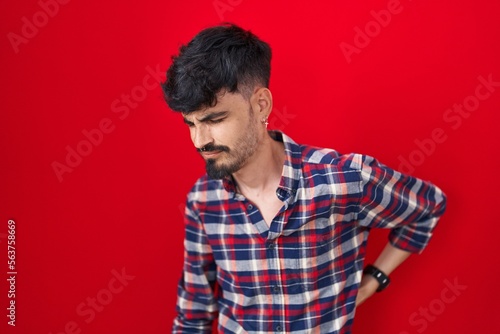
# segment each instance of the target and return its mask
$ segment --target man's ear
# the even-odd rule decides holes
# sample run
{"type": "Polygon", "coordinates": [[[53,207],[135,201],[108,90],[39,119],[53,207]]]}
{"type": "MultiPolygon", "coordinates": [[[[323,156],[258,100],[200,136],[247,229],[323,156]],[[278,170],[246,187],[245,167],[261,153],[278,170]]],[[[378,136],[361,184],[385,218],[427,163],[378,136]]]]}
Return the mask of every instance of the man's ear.
{"type": "Polygon", "coordinates": [[[273,101],[271,92],[268,88],[264,87],[259,87],[255,89],[255,90],[252,96],[251,101],[252,107],[254,111],[257,114],[259,118],[267,118],[272,111],[273,101]]]}

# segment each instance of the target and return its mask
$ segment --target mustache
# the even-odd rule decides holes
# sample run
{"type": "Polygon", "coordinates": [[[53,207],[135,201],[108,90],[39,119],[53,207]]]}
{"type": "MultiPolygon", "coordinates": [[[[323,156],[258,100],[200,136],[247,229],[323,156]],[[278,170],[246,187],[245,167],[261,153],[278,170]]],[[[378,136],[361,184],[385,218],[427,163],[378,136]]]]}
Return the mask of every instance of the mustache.
{"type": "Polygon", "coordinates": [[[229,152],[229,147],[221,145],[216,145],[212,143],[209,143],[200,148],[196,148],[199,153],[205,152],[218,151],[229,152]]]}

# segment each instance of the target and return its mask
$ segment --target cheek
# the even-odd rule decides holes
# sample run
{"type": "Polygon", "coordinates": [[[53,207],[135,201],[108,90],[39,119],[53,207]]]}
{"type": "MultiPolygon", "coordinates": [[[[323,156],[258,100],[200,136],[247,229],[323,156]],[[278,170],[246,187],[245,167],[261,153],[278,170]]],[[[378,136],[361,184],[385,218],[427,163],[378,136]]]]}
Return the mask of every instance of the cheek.
{"type": "Polygon", "coordinates": [[[246,135],[247,137],[249,131],[251,131],[253,126],[248,118],[238,117],[222,123],[215,125],[210,128],[210,133],[211,137],[216,145],[221,145],[228,146],[234,148],[234,145],[242,140],[246,135]]]}
{"type": "Polygon", "coordinates": [[[235,124],[228,122],[225,122],[211,126],[210,131],[210,136],[216,145],[227,145],[231,143],[232,138],[234,138],[234,133],[236,133],[235,128],[235,124]]]}
{"type": "Polygon", "coordinates": [[[235,124],[229,128],[222,134],[218,137],[217,138],[224,142],[226,145],[235,147],[234,146],[235,144],[241,141],[241,138],[245,136],[245,134],[248,130],[247,126],[242,126],[242,124],[235,124]]]}

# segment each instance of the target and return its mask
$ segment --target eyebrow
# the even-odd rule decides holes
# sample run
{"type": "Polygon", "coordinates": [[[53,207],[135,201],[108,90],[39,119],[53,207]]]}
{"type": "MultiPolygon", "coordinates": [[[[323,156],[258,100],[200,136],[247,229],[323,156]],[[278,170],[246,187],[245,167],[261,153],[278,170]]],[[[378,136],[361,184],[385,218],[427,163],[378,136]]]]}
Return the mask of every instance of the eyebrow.
{"type": "MultiPolygon", "coordinates": [[[[225,116],[229,113],[226,111],[219,111],[221,112],[216,112],[208,114],[204,116],[200,119],[196,119],[201,123],[205,122],[224,116],[225,116]]],[[[188,124],[189,125],[194,123],[186,119],[186,117],[184,117],[184,123],[188,124]]]]}

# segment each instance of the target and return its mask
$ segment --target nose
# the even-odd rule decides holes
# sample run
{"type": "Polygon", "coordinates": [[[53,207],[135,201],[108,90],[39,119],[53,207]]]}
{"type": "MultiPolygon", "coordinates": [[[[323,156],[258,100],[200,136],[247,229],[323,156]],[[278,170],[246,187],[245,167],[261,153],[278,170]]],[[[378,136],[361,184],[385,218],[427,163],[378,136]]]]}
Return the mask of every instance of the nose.
{"type": "Polygon", "coordinates": [[[214,140],[211,136],[209,127],[205,124],[201,123],[191,128],[191,138],[195,147],[199,149],[212,142],[214,140]]]}

